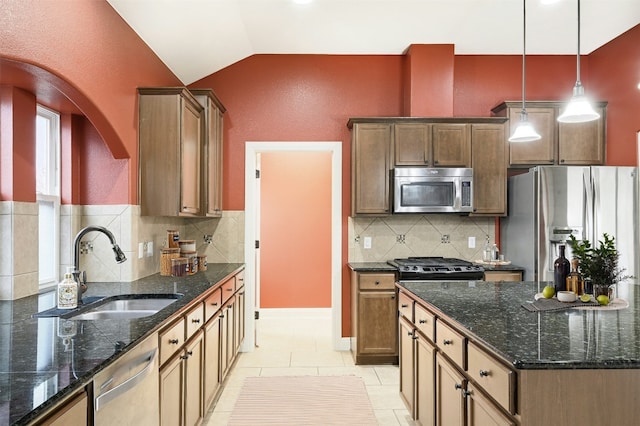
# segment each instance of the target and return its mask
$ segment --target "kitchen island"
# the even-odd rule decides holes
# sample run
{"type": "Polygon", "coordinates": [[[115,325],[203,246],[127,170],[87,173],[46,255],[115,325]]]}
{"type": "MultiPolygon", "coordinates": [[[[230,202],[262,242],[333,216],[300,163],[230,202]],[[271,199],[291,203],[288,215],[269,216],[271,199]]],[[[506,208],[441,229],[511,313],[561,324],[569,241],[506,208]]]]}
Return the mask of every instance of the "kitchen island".
{"type": "Polygon", "coordinates": [[[82,296],[86,298],[127,294],[182,294],[174,303],[151,316],[133,319],[89,321],[62,321],[57,317],[32,317],[37,313],[53,307],[55,302],[54,291],[13,301],[0,301],[0,424],[13,425],[27,424],[44,412],[90,382],[94,375],[117,360],[138,343],[158,330],[165,321],[184,311],[200,296],[243,269],[243,264],[208,264],[208,271],[178,278],[161,276],[157,274],[131,282],[88,283],[88,291],[82,296]],[[75,323],[73,327],[62,327],[70,323],[75,323]]]}
{"type": "MultiPolygon", "coordinates": [[[[530,312],[521,305],[532,302],[541,289],[536,282],[492,282],[471,281],[467,282],[398,282],[401,325],[410,337],[401,343],[401,392],[415,417],[421,393],[414,389],[409,392],[407,371],[420,371],[406,364],[417,361],[410,357],[411,339],[426,342],[432,354],[435,388],[433,411],[436,416],[448,417],[452,408],[442,406],[441,384],[446,382],[446,371],[451,372],[461,402],[452,409],[462,418],[471,419],[486,408],[493,413],[490,420],[495,424],[546,425],[615,425],[637,424],[640,414],[640,289],[637,283],[620,283],[617,288],[618,296],[630,302],[627,308],[570,309],[542,312],[530,312]],[[483,398],[479,404],[475,396],[483,398]]],[[[421,410],[426,415],[431,403],[421,410]]]]}

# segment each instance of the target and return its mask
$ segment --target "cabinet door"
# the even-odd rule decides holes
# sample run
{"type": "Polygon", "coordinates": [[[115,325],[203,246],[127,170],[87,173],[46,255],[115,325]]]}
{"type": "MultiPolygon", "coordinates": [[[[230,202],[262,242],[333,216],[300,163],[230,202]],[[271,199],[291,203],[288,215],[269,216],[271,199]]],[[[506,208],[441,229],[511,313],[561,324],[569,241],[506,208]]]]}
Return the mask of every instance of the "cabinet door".
{"type": "Polygon", "coordinates": [[[600,115],[599,119],[594,121],[582,123],[558,123],[558,163],[562,165],[604,165],[605,161],[605,134],[606,108],[594,108],[600,115]]]}
{"type": "Polygon", "coordinates": [[[505,414],[486,397],[473,384],[469,383],[466,394],[468,399],[467,402],[467,426],[514,426],[516,423],[509,417],[505,414]]]}
{"type": "Polygon", "coordinates": [[[464,425],[465,416],[465,399],[463,393],[466,383],[464,377],[444,358],[439,354],[437,354],[435,371],[436,379],[436,413],[437,425],[441,426],[454,425],[464,425]]]}
{"type": "Polygon", "coordinates": [[[183,99],[181,111],[181,213],[185,213],[191,215],[197,215],[201,212],[200,195],[200,172],[201,150],[202,141],[201,136],[201,112],[189,102],[183,99]]]}
{"type": "Polygon", "coordinates": [[[188,426],[199,424],[202,419],[204,414],[203,405],[203,370],[204,348],[203,333],[201,330],[194,338],[191,343],[186,346],[184,355],[185,371],[185,390],[184,399],[185,425],[188,426]]]}
{"type": "Polygon", "coordinates": [[[487,281],[522,281],[522,271],[491,271],[485,270],[484,275],[484,280],[487,281]]]}
{"type": "Polygon", "coordinates": [[[396,296],[394,291],[374,292],[376,291],[360,291],[359,298],[358,352],[364,355],[368,354],[383,355],[396,355],[398,350],[397,335],[397,313],[396,296]]]}
{"type": "Polygon", "coordinates": [[[432,124],[432,137],[433,165],[439,167],[471,167],[470,135],[470,126],[467,124],[432,124]]]}
{"type": "Polygon", "coordinates": [[[183,363],[181,357],[177,356],[160,370],[160,424],[163,426],[173,426],[182,424],[183,390],[183,363]]]}
{"type": "MultiPolygon", "coordinates": [[[[510,156],[509,161],[510,165],[515,166],[520,166],[554,164],[555,160],[556,135],[556,109],[552,107],[527,107],[528,121],[532,123],[535,129],[541,136],[540,140],[531,142],[515,143],[509,143],[510,156]]],[[[509,135],[511,135],[520,121],[521,108],[509,108],[509,114],[510,130],[509,135]]]]}
{"type": "Polygon", "coordinates": [[[245,313],[244,308],[245,292],[243,287],[236,294],[236,299],[234,317],[234,341],[235,353],[237,354],[244,339],[244,332],[245,328],[244,321],[244,315],[245,313]]]}
{"type": "Polygon", "coordinates": [[[220,378],[220,318],[218,312],[208,323],[205,329],[205,334],[204,341],[205,345],[204,356],[204,392],[205,412],[211,404],[221,383],[220,378]]]}
{"type": "Polygon", "coordinates": [[[352,132],[352,215],[387,215],[391,213],[390,204],[390,172],[392,164],[391,155],[392,124],[365,123],[355,123],[352,132]]]}
{"type": "Polygon", "coordinates": [[[406,318],[401,317],[399,323],[399,359],[400,381],[400,395],[406,406],[412,418],[415,418],[414,381],[415,376],[414,361],[414,339],[415,333],[413,325],[406,318]]]}
{"type": "Polygon", "coordinates": [[[421,426],[433,426],[435,422],[435,347],[420,333],[416,333],[415,355],[416,359],[415,364],[416,368],[415,377],[415,407],[414,418],[421,426]]]}
{"type": "Polygon", "coordinates": [[[473,188],[473,208],[474,214],[506,215],[507,176],[506,153],[506,141],[505,126],[501,124],[473,124],[471,134],[472,164],[474,177],[473,188]]]}
{"type": "Polygon", "coordinates": [[[424,123],[396,123],[394,126],[394,157],[396,166],[427,166],[431,165],[431,125],[424,123]]]}
{"type": "Polygon", "coordinates": [[[45,420],[41,423],[37,422],[37,426],[64,426],[83,425],[88,424],[87,414],[88,412],[88,402],[87,393],[84,391],[56,410],[55,414],[45,420]]]}

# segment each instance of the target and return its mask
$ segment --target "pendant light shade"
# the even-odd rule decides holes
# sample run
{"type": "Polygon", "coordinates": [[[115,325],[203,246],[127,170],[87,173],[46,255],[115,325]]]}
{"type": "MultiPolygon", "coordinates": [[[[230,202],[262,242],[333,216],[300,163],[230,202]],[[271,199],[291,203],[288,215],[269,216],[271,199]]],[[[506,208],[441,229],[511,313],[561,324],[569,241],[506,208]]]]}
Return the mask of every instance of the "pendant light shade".
{"type": "Polygon", "coordinates": [[[573,95],[563,113],[556,119],[560,122],[565,123],[576,123],[592,121],[598,119],[600,116],[592,107],[584,93],[584,88],[582,85],[580,78],[580,0],[577,0],[578,35],[577,52],[577,76],[575,85],[573,89],[573,95]]]}
{"type": "Polygon", "coordinates": [[[522,67],[522,108],[520,121],[509,139],[509,142],[529,142],[541,139],[541,137],[535,130],[532,124],[528,121],[526,109],[526,28],[526,0],[523,0],[523,44],[522,67]]]}

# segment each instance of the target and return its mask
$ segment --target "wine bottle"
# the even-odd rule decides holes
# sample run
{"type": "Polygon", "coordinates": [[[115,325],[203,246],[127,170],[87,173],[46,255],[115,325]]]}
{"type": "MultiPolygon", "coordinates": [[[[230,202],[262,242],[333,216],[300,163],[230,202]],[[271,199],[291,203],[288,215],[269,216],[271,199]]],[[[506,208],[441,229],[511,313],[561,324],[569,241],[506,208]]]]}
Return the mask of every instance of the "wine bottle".
{"type": "Polygon", "coordinates": [[[565,256],[565,245],[559,245],[559,256],[554,262],[554,282],[555,292],[564,291],[566,290],[566,279],[570,272],[570,264],[569,260],[565,256]]]}
{"type": "Polygon", "coordinates": [[[574,258],[570,261],[571,267],[571,271],[566,279],[566,287],[567,291],[571,291],[578,295],[583,294],[584,290],[584,284],[582,276],[578,271],[578,259],[574,258]]]}

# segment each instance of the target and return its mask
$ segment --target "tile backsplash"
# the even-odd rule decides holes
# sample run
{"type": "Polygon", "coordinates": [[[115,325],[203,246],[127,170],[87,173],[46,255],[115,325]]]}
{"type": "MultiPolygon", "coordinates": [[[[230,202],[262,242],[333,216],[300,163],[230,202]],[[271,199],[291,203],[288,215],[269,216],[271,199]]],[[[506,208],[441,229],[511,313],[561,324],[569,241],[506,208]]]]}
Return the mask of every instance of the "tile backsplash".
{"type": "Polygon", "coordinates": [[[482,252],[488,235],[492,244],[495,236],[495,218],[460,216],[445,214],[433,215],[398,215],[374,218],[349,218],[348,226],[349,250],[348,258],[350,262],[384,262],[392,259],[413,256],[432,256],[453,257],[472,261],[482,259],[482,252]],[[469,236],[475,240],[475,248],[469,248],[469,236]],[[365,241],[370,244],[370,248],[365,248],[365,241]]]}
{"type": "MultiPolygon", "coordinates": [[[[178,229],[181,239],[195,239],[199,254],[206,254],[209,263],[244,263],[244,211],[224,211],[221,218],[178,218],[141,216],[139,205],[62,205],[60,211],[61,218],[60,233],[60,277],[65,271],[67,266],[73,266],[73,248],[74,238],[80,230],[89,225],[103,226],[113,233],[116,241],[127,257],[127,262],[116,264],[109,239],[99,232],[88,232],[81,241],[90,243],[89,253],[80,253],[80,270],[87,270],[87,282],[131,281],[159,272],[160,249],[166,245],[168,229],[178,229]],[[139,258],[139,243],[153,244],[150,257],[146,252],[139,258]],[[211,235],[210,243],[205,242],[205,235],[211,235]]],[[[0,203],[0,233],[5,244],[0,245],[0,300],[12,300],[38,293],[38,204],[32,203],[7,201],[0,203]]]]}

